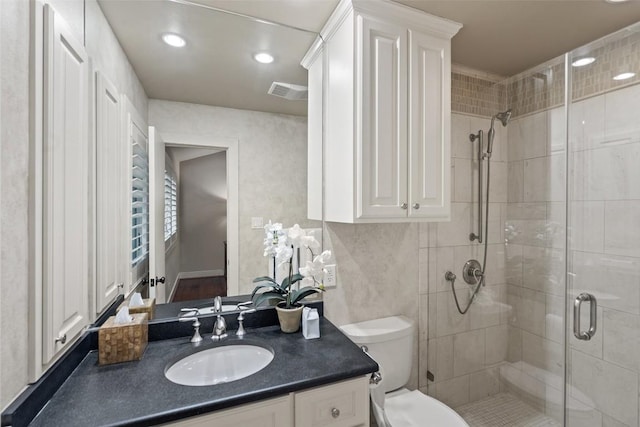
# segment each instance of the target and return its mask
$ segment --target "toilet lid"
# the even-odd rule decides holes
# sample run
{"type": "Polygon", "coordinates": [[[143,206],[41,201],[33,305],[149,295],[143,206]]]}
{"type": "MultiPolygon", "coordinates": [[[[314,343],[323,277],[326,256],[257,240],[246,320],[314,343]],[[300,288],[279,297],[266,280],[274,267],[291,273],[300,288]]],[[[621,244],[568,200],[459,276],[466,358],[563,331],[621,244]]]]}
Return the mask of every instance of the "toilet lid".
{"type": "Polygon", "coordinates": [[[389,421],[393,427],[469,427],[462,417],[449,407],[443,403],[416,390],[386,398],[384,410],[389,421]]]}

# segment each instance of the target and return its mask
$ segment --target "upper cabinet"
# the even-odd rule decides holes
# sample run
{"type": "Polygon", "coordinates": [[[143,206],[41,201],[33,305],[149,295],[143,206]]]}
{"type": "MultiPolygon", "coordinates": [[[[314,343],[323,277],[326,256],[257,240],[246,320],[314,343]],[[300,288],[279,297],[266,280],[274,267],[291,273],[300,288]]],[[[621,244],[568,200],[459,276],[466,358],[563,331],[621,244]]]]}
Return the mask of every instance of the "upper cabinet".
{"type": "Polygon", "coordinates": [[[43,80],[42,145],[36,155],[36,161],[42,161],[41,175],[36,179],[43,198],[36,200],[42,220],[37,229],[42,238],[41,258],[41,269],[36,269],[42,280],[42,314],[41,325],[42,343],[41,365],[47,365],[65,349],[89,322],[88,303],[89,294],[87,285],[90,281],[91,234],[90,227],[90,190],[88,181],[90,164],[90,147],[88,129],[88,88],[89,84],[88,57],[80,41],[75,38],[66,22],[47,4],[44,9],[43,80]]]}
{"type": "MultiPolygon", "coordinates": [[[[318,152],[318,140],[322,141],[322,161],[324,173],[324,220],[351,223],[426,221],[445,221],[450,219],[450,41],[460,28],[459,24],[394,3],[381,0],[351,0],[340,2],[321,33],[325,43],[314,45],[302,61],[314,80],[309,82],[309,123],[319,120],[311,114],[322,114],[324,134],[318,135],[318,126],[309,126],[309,152],[318,152]],[[322,77],[322,86],[317,83],[319,73],[322,77]]],[[[319,197],[315,192],[308,197],[319,197]]]]}

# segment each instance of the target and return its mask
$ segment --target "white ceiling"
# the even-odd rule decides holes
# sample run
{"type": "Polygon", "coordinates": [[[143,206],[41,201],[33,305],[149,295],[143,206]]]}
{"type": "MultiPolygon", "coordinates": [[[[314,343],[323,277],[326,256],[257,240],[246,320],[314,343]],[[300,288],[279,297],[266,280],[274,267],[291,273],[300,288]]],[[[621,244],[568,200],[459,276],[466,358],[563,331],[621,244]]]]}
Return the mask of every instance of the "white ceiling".
{"type": "MultiPolygon", "coordinates": [[[[285,101],[266,93],[273,81],[306,85],[306,71],[299,64],[301,59],[339,0],[195,0],[205,5],[301,28],[307,31],[270,25],[209,9],[165,0],[99,0],[101,7],[140,79],[149,97],[169,100],[288,114],[306,115],[306,101],[285,101]],[[164,31],[182,34],[187,41],[186,47],[179,50],[162,44],[161,35],[164,31]],[[269,50],[276,58],[273,64],[265,65],[254,62],[252,55],[261,50],[269,50]]],[[[612,4],[599,0],[395,0],[402,4],[459,22],[465,25],[452,41],[453,62],[473,69],[506,77],[513,75],[640,20],[640,1],[612,4]]]]}

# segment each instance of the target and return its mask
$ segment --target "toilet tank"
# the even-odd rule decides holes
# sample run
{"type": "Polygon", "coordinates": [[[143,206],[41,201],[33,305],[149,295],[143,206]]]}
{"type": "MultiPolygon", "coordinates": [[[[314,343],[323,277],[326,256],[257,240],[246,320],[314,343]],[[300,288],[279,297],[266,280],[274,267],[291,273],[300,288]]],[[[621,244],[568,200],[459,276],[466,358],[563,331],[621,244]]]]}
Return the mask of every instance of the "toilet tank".
{"type": "Polygon", "coordinates": [[[403,387],[408,381],[411,373],[413,350],[413,321],[403,316],[395,316],[340,326],[343,333],[359,346],[367,346],[368,352],[380,367],[382,378],[381,386],[385,393],[403,387]]]}

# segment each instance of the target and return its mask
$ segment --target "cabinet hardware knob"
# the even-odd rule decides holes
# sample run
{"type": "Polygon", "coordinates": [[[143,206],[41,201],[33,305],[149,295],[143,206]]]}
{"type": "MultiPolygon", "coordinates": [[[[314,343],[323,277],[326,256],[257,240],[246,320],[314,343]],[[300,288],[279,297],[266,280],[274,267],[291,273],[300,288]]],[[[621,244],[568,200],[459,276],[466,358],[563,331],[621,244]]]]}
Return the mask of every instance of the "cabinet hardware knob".
{"type": "Polygon", "coordinates": [[[407,210],[406,209],[408,208],[408,204],[407,203],[403,203],[400,205],[401,209],[407,210]]]}
{"type": "Polygon", "coordinates": [[[121,288],[120,289],[124,288],[124,283],[122,282],[117,284],[117,288],[121,288]]]}
{"type": "Polygon", "coordinates": [[[65,344],[67,339],[67,335],[65,334],[61,336],[58,336],[55,340],[56,343],[60,342],[61,344],[65,344]]]}
{"type": "Polygon", "coordinates": [[[420,208],[420,204],[419,203],[415,203],[411,206],[414,207],[412,208],[416,210],[420,208]]]}
{"type": "Polygon", "coordinates": [[[332,417],[334,418],[338,418],[340,415],[340,410],[336,408],[332,408],[331,413],[332,417]]]}

